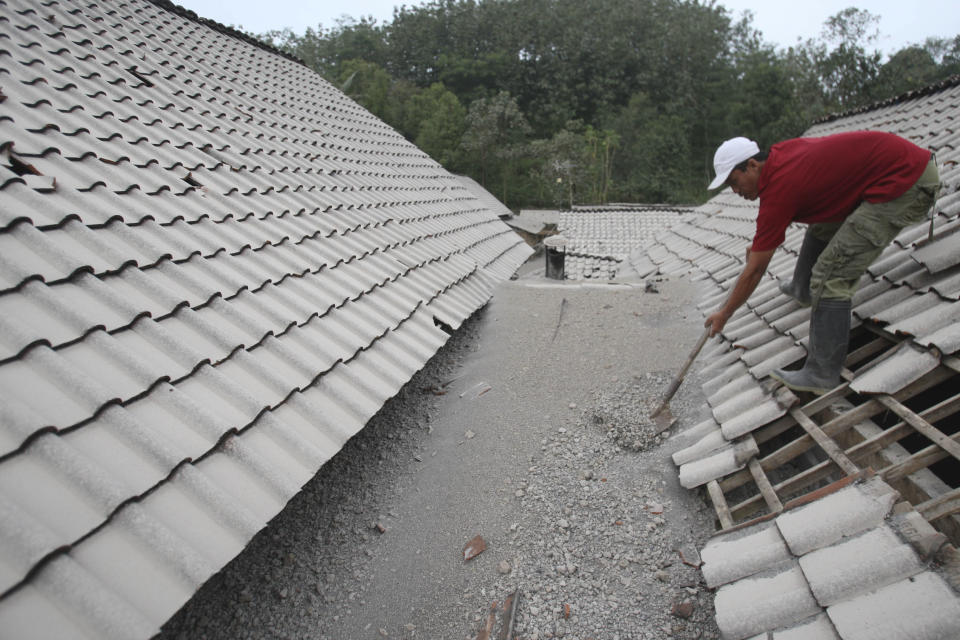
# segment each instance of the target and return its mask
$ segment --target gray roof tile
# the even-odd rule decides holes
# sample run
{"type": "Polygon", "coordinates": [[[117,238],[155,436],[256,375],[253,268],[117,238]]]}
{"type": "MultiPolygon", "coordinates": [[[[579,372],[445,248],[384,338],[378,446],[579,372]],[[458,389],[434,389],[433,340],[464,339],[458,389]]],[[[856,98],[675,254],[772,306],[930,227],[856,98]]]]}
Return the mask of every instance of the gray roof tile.
{"type": "Polygon", "coordinates": [[[753,438],[749,436],[742,440],[699,459],[680,466],[679,475],[681,485],[686,488],[691,489],[744,468],[748,460],[758,454],[758,447],[753,438]]]}
{"type": "Polygon", "coordinates": [[[931,273],[937,273],[960,263],[960,237],[958,233],[960,226],[954,221],[947,230],[942,229],[932,241],[921,248],[919,248],[911,254],[912,258],[923,265],[931,273]]]}
{"type": "Polygon", "coordinates": [[[880,526],[861,535],[830,547],[814,551],[800,558],[800,565],[815,597],[821,606],[826,607],[877,589],[922,572],[925,568],[911,547],[902,543],[888,527],[880,526]]]}
{"type": "Polygon", "coordinates": [[[921,344],[936,348],[942,353],[946,355],[953,355],[960,351],[960,322],[954,322],[931,333],[922,335],[917,337],[916,341],[921,344]]]}
{"type": "Polygon", "coordinates": [[[0,133],[7,146],[45,175],[20,177],[3,168],[0,180],[0,334],[0,484],[28,481],[38,495],[26,511],[0,493],[0,508],[17,515],[0,528],[0,585],[18,587],[0,601],[3,629],[34,628],[29,619],[40,616],[53,638],[69,623],[76,637],[145,637],[232,556],[446,340],[433,318],[456,327],[488,299],[496,282],[509,276],[531,251],[489,209],[443,169],[308,69],[139,0],[126,3],[142,17],[120,12],[105,23],[97,5],[76,13],[52,3],[60,25],[51,32],[30,3],[8,0],[18,9],[0,19],[0,32],[18,38],[12,72],[0,133]],[[154,35],[156,47],[143,56],[135,44],[154,35]],[[252,74],[270,99],[243,86],[252,74]],[[55,469],[40,454],[49,449],[61,452],[55,469]],[[122,71],[134,65],[153,87],[122,71]],[[72,500],[63,517],[57,522],[57,504],[72,500]],[[90,518],[69,515],[91,503],[90,518]],[[245,97],[243,112],[234,108],[235,94],[245,97]],[[132,498],[140,505],[112,510],[132,498]],[[165,62],[177,59],[176,74],[165,62]]]}
{"type": "Polygon", "coordinates": [[[710,540],[700,553],[703,562],[702,571],[705,582],[709,588],[714,588],[763,572],[775,569],[786,563],[790,563],[794,560],[776,526],[773,522],[766,522],[739,531],[717,536],[710,540]]]}
{"type": "Polygon", "coordinates": [[[675,452],[671,457],[675,465],[681,465],[701,459],[714,452],[726,447],[729,443],[723,436],[718,426],[714,426],[713,430],[705,434],[692,444],[675,452]]]}
{"type": "Polygon", "coordinates": [[[894,354],[858,377],[851,383],[850,388],[859,393],[883,393],[892,394],[920,378],[939,366],[940,360],[935,353],[907,344],[894,354]]]}
{"type": "Polygon", "coordinates": [[[715,597],[718,625],[725,638],[740,640],[768,630],[790,626],[818,614],[821,610],[814,599],[799,567],[795,565],[789,569],[769,574],[756,575],[721,587],[715,597]]]}
{"type": "Polygon", "coordinates": [[[807,620],[803,621],[788,629],[777,630],[773,632],[772,640],[841,640],[829,618],[826,614],[821,614],[807,620]]]}
{"type": "MultiPolygon", "coordinates": [[[[754,396],[748,408],[744,408],[738,413],[723,421],[719,420],[724,438],[732,440],[748,433],[784,415],[792,404],[797,403],[797,398],[787,388],[780,388],[772,395],[766,392],[761,396],[754,396]]],[[[748,394],[744,394],[741,399],[745,398],[748,394]]]]}
{"type": "Polygon", "coordinates": [[[860,485],[849,486],[810,504],[785,513],[777,517],[776,522],[779,529],[792,553],[797,556],[834,544],[844,537],[855,535],[875,527],[887,517],[898,495],[880,480],[872,480],[860,485]]]}
{"type": "Polygon", "coordinates": [[[931,572],[926,572],[863,596],[835,604],[826,611],[844,640],[930,640],[960,637],[960,601],[943,580],[931,572]]]}

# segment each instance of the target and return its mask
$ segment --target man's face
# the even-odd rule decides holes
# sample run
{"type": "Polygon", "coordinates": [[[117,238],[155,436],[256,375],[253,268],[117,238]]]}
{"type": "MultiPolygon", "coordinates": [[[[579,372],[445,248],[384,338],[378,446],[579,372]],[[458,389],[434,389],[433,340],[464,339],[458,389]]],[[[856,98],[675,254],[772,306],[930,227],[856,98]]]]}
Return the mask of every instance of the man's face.
{"type": "Polygon", "coordinates": [[[758,183],[762,164],[754,159],[748,159],[746,170],[741,170],[736,168],[732,170],[727,179],[726,184],[738,195],[747,200],[755,200],[758,196],[758,183]]]}

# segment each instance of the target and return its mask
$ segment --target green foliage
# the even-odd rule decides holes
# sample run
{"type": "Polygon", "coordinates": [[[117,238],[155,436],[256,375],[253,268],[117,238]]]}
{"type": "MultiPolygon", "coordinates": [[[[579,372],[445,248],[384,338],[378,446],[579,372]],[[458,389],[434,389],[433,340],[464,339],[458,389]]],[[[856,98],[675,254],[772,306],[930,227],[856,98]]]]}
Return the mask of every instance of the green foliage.
{"type": "Polygon", "coordinates": [[[339,85],[342,91],[363,105],[372,113],[382,119],[386,119],[388,103],[390,95],[392,80],[385,70],[373,63],[360,59],[353,59],[342,64],[339,79],[339,85]]]}
{"type": "Polygon", "coordinates": [[[575,204],[583,202],[603,204],[607,202],[612,182],[614,161],[619,142],[619,135],[611,130],[598,130],[579,121],[571,121],[550,139],[534,140],[527,149],[530,156],[536,160],[530,167],[529,175],[537,189],[538,201],[557,207],[571,207],[575,204]]]}
{"type": "Polygon", "coordinates": [[[411,132],[416,145],[448,169],[457,170],[461,162],[460,143],[467,125],[466,110],[455,95],[444,87],[443,83],[435,83],[426,90],[411,95],[408,101],[410,111],[406,115],[408,124],[406,129],[411,132]]]}
{"type": "Polygon", "coordinates": [[[926,86],[960,71],[960,38],[932,38],[897,52],[887,61],[876,48],[878,16],[851,6],[826,20],[821,36],[782,50],[766,42],[747,11],[735,21],[722,5],[694,0],[432,0],[420,6],[395,8],[392,21],[382,25],[370,18],[341,20],[332,28],[307,29],[302,36],[285,29],[257,37],[299,57],[450,170],[472,175],[511,207],[604,203],[609,200],[641,202],[690,202],[705,199],[716,144],[733,135],[751,136],[763,147],[802,133],[814,119],[926,86]]]}
{"type": "Polygon", "coordinates": [[[614,173],[616,200],[636,201],[635,194],[642,193],[646,202],[655,203],[679,202],[693,187],[690,180],[703,181],[691,165],[689,129],[681,116],[669,109],[659,109],[647,94],[636,94],[614,121],[614,128],[619,134],[622,147],[621,156],[614,173]]]}
{"type": "Polygon", "coordinates": [[[474,101],[470,106],[466,122],[466,128],[460,143],[462,148],[473,155],[478,164],[481,184],[487,186],[488,176],[498,176],[501,182],[502,192],[498,195],[502,201],[506,201],[511,168],[516,160],[523,156],[525,143],[530,128],[515,99],[507,92],[503,91],[489,99],[483,98],[474,101]]]}

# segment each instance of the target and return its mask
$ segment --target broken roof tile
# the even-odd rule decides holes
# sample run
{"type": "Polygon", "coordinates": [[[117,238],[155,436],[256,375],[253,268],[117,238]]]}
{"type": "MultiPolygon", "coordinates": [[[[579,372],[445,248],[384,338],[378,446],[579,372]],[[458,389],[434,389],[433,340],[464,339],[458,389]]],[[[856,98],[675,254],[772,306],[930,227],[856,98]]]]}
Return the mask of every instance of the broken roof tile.
{"type": "Polygon", "coordinates": [[[777,528],[773,522],[765,522],[741,530],[713,537],[700,552],[703,561],[702,572],[707,586],[712,589],[741,579],[757,573],[775,569],[784,564],[792,562],[793,558],[777,528]]]}

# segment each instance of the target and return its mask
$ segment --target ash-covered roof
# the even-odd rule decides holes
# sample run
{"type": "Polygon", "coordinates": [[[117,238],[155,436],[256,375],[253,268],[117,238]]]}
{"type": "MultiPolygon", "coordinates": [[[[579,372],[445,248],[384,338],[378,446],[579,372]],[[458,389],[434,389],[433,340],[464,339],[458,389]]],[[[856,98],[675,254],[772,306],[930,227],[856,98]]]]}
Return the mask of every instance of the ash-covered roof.
{"type": "Polygon", "coordinates": [[[148,638],[205,580],[230,560],[436,351],[447,337],[437,323],[456,328],[490,297],[493,285],[510,276],[531,251],[491,210],[442,167],[309,69],[284,57],[143,0],[92,3],[0,0],[0,292],[0,636],[23,638],[148,638]]]}
{"type": "Polygon", "coordinates": [[[566,240],[564,271],[566,279],[613,279],[622,271],[622,265],[632,253],[645,250],[653,241],[654,237],[679,219],[679,214],[686,209],[657,205],[619,206],[584,208],[561,212],[558,231],[566,240]]]}
{"type": "Polygon", "coordinates": [[[490,191],[468,176],[458,176],[459,181],[464,188],[475,197],[490,211],[505,219],[513,216],[513,212],[494,196],[490,191]]]}
{"type": "MultiPolygon", "coordinates": [[[[845,507],[808,508],[786,516],[792,505],[819,497],[818,493],[875,474],[954,544],[960,544],[960,492],[955,488],[960,466],[960,427],[955,419],[960,408],[960,241],[960,87],[954,81],[865,111],[816,124],[804,135],[817,136],[843,131],[868,129],[894,132],[936,152],[943,186],[930,223],[905,229],[867,271],[853,300],[853,328],[841,386],[820,397],[799,397],[767,376],[773,369],[796,365],[805,357],[810,311],[778,291],[780,282],[791,277],[804,230],[794,224],[756,291],[700,356],[703,388],[713,416],[689,431],[690,445],[673,455],[684,487],[706,487],[724,530],[774,518],[780,533],[783,519],[814,518],[827,527],[846,518],[845,507]]],[[[890,580],[868,577],[847,595],[873,592],[868,610],[823,599],[804,560],[806,551],[784,556],[785,568],[770,571],[770,581],[730,598],[717,596],[717,617],[741,631],[726,633],[735,638],[775,631],[774,637],[861,638],[866,630],[876,630],[874,637],[919,638],[956,637],[960,624],[956,591],[899,574],[890,580]],[[766,622],[747,622],[755,611],[740,608],[751,592],[761,599],[766,622]],[[917,605],[908,626],[890,623],[892,614],[917,605]],[[781,588],[807,602],[790,610],[799,601],[767,595],[781,588]],[[866,623],[862,611],[874,612],[879,625],[866,623]],[[920,604],[928,598],[940,609],[933,613],[920,604]],[[848,611],[853,617],[840,619],[838,611],[848,611]]],[[[642,257],[650,272],[687,274],[704,285],[701,310],[707,315],[722,305],[743,268],[744,252],[755,231],[756,206],[727,190],[674,223],[642,257]]],[[[898,555],[877,549],[869,558],[881,570],[898,555]]],[[[816,565],[829,583],[842,568],[839,563],[827,562],[816,565]]],[[[762,550],[746,544],[730,562],[747,562],[762,550]]],[[[844,532],[839,539],[851,539],[860,532],[844,532]]]]}
{"type": "Polygon", "coordinates": [[[560,211],[556,210],[538,210],[522,209],[519,213],[506,221],[509,226],[533,234],[538,235],[543,234],[556,229],[560,218],[560,211]]]}

